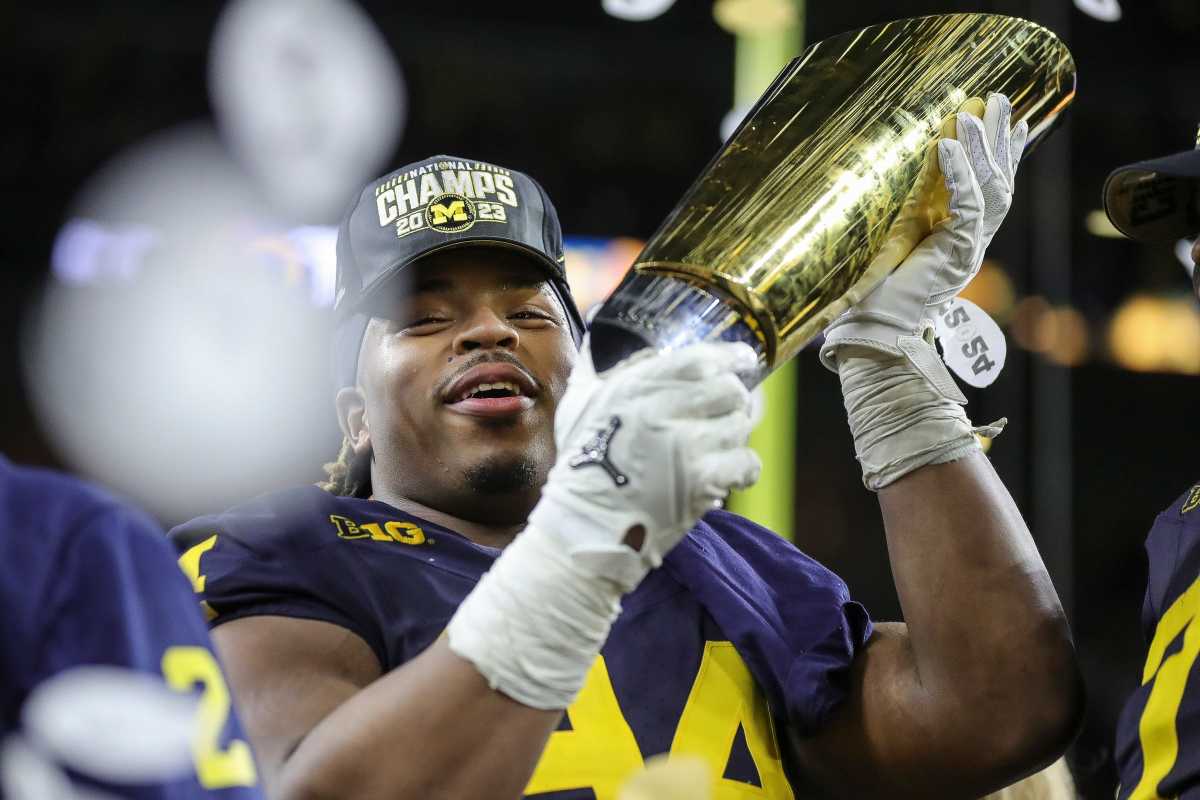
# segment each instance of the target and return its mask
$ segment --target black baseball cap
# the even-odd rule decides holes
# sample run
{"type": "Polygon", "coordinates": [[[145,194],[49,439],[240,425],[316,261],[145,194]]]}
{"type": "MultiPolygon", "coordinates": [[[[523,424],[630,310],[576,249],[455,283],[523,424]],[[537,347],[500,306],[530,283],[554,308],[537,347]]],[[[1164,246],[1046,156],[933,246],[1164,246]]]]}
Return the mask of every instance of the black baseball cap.
{"type": "Polygon", "coordinates": [[[405,166],[368,183],[346,213],[339,228],[336,252],[337,269],[334,311],[337,325],[334,354],[335,379],[339,387],[356,384],[358,355],[368,321],[405,294],[411,274],[405,269],[424,256],[459,247],[474,246],[507,248],[522,253],[544,269],[550,286],[564,306],[575,342],[581,342],[585,326],[567,284],[561,228],[554,207],[542,187],[532,178],[520,172],[482,161],[440,154],[405,166]]]}
{"type": "Polygon", "coordinates": [[[1200,234],[1200,148],[1120,167],[1112,172],[1106,181],[1103,192],[1105,209],[1111,222],[1122,233],[1133,239],[1146,242],[1172,241],[1200,234]]]}

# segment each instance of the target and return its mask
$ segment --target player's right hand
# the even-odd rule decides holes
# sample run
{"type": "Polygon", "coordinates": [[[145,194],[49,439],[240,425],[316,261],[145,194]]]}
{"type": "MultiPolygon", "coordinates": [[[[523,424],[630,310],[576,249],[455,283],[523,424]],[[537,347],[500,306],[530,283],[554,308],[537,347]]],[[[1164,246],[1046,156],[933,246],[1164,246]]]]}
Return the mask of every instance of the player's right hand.
{"type": "Polygon", "coordinates": [[[586,340],[556,415],[557,460],[529,524],[559,538],[578,566],[618,583],[623,591],[630,591],[694,525],[702,514],[719,503],[731,489],[748,487],[757,480],[762,464],[747,444],[751,429],[750,394],[736,374],[756,369],[756,355],[746,344],[722,342],[700,343],[666,353],[646,351],[597,376],[586,340]],[[637,551],[625,543],[632,531],[641,541],[637,551]]]}
{"type": "Polygon", "coordinates": [[[735,373],[756,368],[754,351],[742,344],[704,343],[663,354],[646,352],[596,376],[586,340],[556,414],[557,460],[527,525],[460,606],[447,628],[450,650],[474,664],[491,687],[528,706],[543,709],[565,709],[577,695],[620,610],[620,602],[707,511],[731,489],[753,484],[760,470],[760,460],[746,445],[751,427],[749,394],[735,373]]]}

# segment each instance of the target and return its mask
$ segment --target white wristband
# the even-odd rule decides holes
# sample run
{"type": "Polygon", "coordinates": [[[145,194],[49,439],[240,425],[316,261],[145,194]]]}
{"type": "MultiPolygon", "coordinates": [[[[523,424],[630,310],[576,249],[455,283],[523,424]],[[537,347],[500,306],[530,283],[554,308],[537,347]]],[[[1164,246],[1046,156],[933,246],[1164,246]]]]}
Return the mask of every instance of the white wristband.
{"type": "Polygon", "coordinates": [[[447,627],[450,650],[475,665],[491,687],[525,705],[542,710],[565,709],[575,699],[620,610],[621,586],[579,568],[552,533],[530,526],[514,540],[463,602],[447,627]]]}

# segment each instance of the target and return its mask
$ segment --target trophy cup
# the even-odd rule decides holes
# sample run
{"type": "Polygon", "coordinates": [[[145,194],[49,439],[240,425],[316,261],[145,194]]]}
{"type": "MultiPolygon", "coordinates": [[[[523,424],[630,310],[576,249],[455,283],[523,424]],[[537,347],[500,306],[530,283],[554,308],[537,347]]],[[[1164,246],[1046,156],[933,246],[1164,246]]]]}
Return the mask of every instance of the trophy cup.
{"type": "Polygon", "coordinates": [[[988,14],[950,14],[902,20],[847,33],[814,44],[787,65],[647,244],[623,280],[592,320],[591,351],[599,372],[646,346],[664,351],[702,340],[746,341],[759,354],[759,371],[742,378],[752,387],[818,335],[840,313],[872,290],[909,251],[878,259],[944,121],[970,98],[1000,91],[1013,101],[1012,125],[1024,119],[1030,128],[1028,149],[1050,131],[1075,94],[1075,68],[1070,52],[1053,33],[1027,20],[988,14]]]}

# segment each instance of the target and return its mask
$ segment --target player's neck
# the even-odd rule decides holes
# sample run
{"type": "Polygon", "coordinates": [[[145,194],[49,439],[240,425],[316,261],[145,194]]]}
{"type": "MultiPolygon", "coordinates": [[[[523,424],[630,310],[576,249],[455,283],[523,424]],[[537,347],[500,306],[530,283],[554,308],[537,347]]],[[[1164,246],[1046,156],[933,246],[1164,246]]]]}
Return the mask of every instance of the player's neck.
{"type": "Polygon", "coordinates": [[[375,492],[371,499],[383,502],[398,509],[463,535],[475,544],[497,548],[502,548],[508,545],[524,526],[524,523],[513,525],[490,525],[463,519],[384,490],[375,492]]]}

